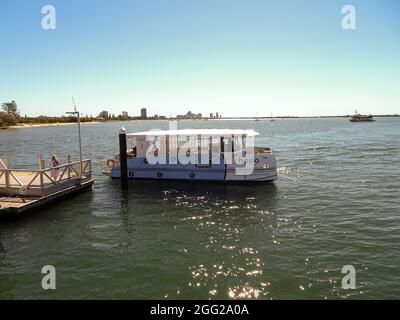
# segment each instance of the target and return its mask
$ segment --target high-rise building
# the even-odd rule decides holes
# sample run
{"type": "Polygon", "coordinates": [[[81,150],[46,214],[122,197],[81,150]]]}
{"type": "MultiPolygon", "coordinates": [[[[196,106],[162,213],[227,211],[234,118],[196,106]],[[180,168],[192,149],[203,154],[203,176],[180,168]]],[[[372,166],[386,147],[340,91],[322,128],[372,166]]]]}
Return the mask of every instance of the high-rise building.
{"type": "Polygon", "coordinates": [[[109,115],[108,111],[105,111],[105,110],[101,112],[100,111],[99,118],[106,120],[108,120],[109,116],[109,115]]]}
{"type": "Polygon", "coordinates": [[[129,118],[128,113],[129,112],[123,111],[122,110],[122,115],[121,113],[122,118],[127,119],[129,118]]]}
{"type": "Polygon", "coordinates": [[[200,113],[193,113],[190,111],[189,111],[184,115],[177,115],[177,119],[192,119],[196,120],[198,119],[202,119],[202,114],[200,113]]]}
{"type": "Polygon", "coordinates": [[[141,108],[141,118],[146,119],[147,117],[147,109],[145,108],[141,108]]]}
{"type": "Polygon", "coordinates": [[[210,113],[210,114],[209,118],[212,119],[213,119],[213,113],[210,113]]]}
{"type": "Polygon", "coordinates": [[[216,119],[219,119],[219,115],[217,111],[216,114],[216,119]]]}

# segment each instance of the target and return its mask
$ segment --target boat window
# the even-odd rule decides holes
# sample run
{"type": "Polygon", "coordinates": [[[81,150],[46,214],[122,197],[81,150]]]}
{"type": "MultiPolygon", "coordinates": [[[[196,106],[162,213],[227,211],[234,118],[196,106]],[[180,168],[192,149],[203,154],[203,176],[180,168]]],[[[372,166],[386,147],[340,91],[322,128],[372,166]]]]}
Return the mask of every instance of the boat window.
{"type": "Polygon", "coordinates": [[[212,137],[211,144],[211,152],[214,153],[220,153],[221,151],[221,137],[212,137]]]}
{"type": "Polygon", "coordinates": [[[200,152],[204,153],[209,152],[210,146],[210,137],[208,136],[200,136],[199,139],[200,152]]]}
{"type": "MultiPolygon", "coordinates": [[[[137,153],[136,151],[136,153],[138,157],[142,157],[146,155],[146,151],[148,146],[149,146],[149,142],[146,141],[146,137],[144,136],[139,136],[137,137],[136,138],[136,142],[135,144],[137,153]]],[[[134,147],[133,144],[132,147],[134,147]]]]}
{"type": "Polygon", "coordinates": [[[219,145],[221,140],[221,138],[219,137],[212,137],[212,143],[213,147],[215,145],[219,145]]]}
{"type": "Polygon", "coordinates": [[[205,136],[202,136],[201,139],[201,148],[204,149],[209,148],[209,141],[210,141],[209,137],[205,136]]]}
{"type": "Polygon", "coordinates": [[[235,152],[243,150],[247,149],[246,148],[246,136],[243,135],[243,136],[225,137],[224,140],[224,146],[225,150],[229,150],[235,152]]]}
{"type": "Polygon", "coordinates": [[[187,144],[190,140],[190,136],[185,136],[179,135],[177,140],[177,144],[178,148],[180,148],[184,145],[186,146],[187,144]]]}
{"type": "Polygon", "coordinates": [[[234,151],[237,151],[242,150],[243,144],[242,137],[240,136],[235,136],[234,139],[234,151]]]}
{"type": "Polygon", "coordinates": [[[128,148],[133,149],[131,148],[136,147],[137,143],[136,137],[128,137],[128,148]]]}
{"type": "Polygon", "coordinates": [[[232,137],[224,137],[223,141],[224,145],[224,148],[223,148],[225,152],[231,152],[232,150],[232,137]]]}

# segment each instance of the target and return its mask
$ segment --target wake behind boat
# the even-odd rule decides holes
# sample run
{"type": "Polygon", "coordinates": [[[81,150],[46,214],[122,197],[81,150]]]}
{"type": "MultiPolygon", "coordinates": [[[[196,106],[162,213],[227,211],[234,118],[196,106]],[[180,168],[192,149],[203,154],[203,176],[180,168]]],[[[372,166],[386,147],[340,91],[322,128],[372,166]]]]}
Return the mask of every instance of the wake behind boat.
{"type": "MultiPolygon", "coordinates": [[[[185,180],[204,181],[272,181],[277,179],[277,168],[276,159],[272,149],[268,147],[254,147],[254,137],[260,134],[254,130],[208,129],[184,129],[182,130],[149,131],[126,134],[130,144],[127,151],[127,170],[129,179],[185,180]]],[[[112,178],[121,178],[119,158],[118,154],[105,161],[102,172],[112,178]]]]}

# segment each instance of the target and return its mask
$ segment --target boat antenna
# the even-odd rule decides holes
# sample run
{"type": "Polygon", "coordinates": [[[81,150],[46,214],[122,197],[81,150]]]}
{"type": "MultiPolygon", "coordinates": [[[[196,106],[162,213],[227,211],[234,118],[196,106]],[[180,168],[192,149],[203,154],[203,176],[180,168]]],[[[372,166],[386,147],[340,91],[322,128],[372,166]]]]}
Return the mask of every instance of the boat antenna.
{"type": "Polygon", "coordinates": [[[72,103],[74,107],[74,112],[76,112],[76,108],[77,110],[75,102],[73,95],[71,98],[72,98],[72,103]]]}

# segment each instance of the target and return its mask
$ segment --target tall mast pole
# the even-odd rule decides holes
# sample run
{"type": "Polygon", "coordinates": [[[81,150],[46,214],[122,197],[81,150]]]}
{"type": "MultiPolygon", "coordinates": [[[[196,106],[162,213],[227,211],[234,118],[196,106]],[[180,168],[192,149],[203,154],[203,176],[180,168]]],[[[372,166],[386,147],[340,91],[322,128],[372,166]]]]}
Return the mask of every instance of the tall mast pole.
{"type": "Polygon", "coordinates": [[[67,114],[73,114],[77,116],[78,131],[79,147],[79,153],[80,165],[80,169],[79,178],[81,178],[83,173],[83,163],[82,149],[81,136],[80,119],[80,115],[79,111],[77,111],[76,105],[73,97],[72,96],[72,100],[74,107],[74,111],[72,112],[67,112],[67,114]]]}

